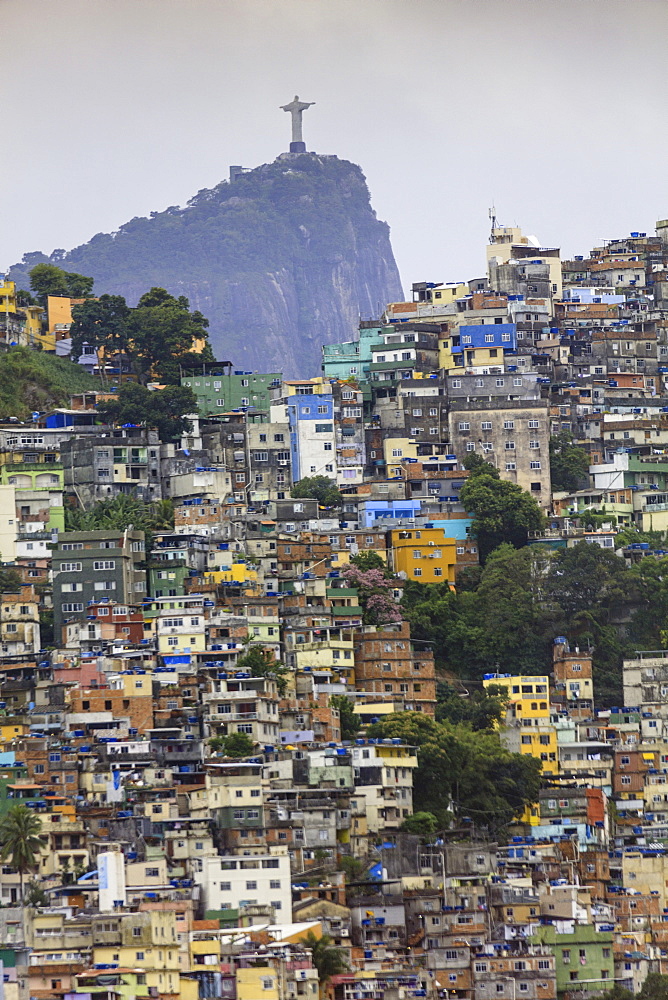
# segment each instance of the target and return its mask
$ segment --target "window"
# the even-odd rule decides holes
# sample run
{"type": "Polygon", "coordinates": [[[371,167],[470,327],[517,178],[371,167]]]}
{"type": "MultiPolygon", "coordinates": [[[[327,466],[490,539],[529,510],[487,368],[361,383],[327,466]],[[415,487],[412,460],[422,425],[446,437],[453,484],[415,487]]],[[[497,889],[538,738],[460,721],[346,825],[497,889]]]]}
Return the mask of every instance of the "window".
{"type": "Polygon", "coordinates": [[[540,448],[540,442],[537,440],[530,440],[529,444],[529,448],[535,450],[540,448]]]}
{"type": "Polygon", "coordinates": [[[85,606],[81,603],[63,603],[62,606],[62,613],[70,613],[83,612],[85,606]]]}
{"type": "Polygon", "coordinates": [[[516,469],[516,463],[512,462],[510,462],[505,464],[505,470],[508,471],[515,471],[516,469]]]}
{"type": "Polygon", "coordinates": [[[62,562],[60,565],[60,572],[82,572],[82,562],[62,562]]]}
{"type": "Polygon", "coordinates": [[[481,430],[485,430],[488,431],[492,430],[492,422],[490,421],[485,421],[481,422],[481,430]]]}
{"type": "Polygon", "coordinates": [[[514,429],[514,421],[512,420],[507,420],[506,422],[505,420],[503,426],[505,430],[510,430],[514,429]]]}
{"type": "Polygon", "coordinates": [[[541,468],[541,462],[539,461],[534,461],[530,462],[530,469],[533,470],[540,470],[541,468]]]}
{"type": "Polygon", "coordinates": [[[523,383],[523,381],[521,377],[514,377],[513,380],[513,386],[516,387],[521,387],[523,383]]]}
{"type": "Polygon", "coordinates": [[[461,384],[461,379],[453,379],[451,383],[451,387],[454,388],[461,388],[462,382],[461,384]]]}
{"type": "Polygon", "coordinates": [[[332,432],[334,426],[330,423],[315,423],[315,433],[327,433],[332,432]]]}
{"type": "MultiPolygon", "coordinates": [[[[528,425],[529,429],[538,429],[539,427],[539,421],[535,419],[532,419],[528,421],[528,425]]],[[[521,384],[521,379],[520,382],[521,384]]]]}
{"type": "Polygon", "coordinates": [[[470,430],[470,423],[468,422],[459,422],[458,427],[459,431],[466,431],[470,430]]]}
{"type": "Polygon", "coordinates": [[[506,441],[505,444],[505,450],[515,451],[515,442],[513,441],[506,441]]]}
{"type": "Polygon", "coordinates": [[[99,560],[94,562],[93,566],[94,570],[102,570],[115,569],[115,560],[99,560]]]}
{"type": "Polygon", "coordinates": [[[255,881],[246,881],[246,890],[248,891],[257,890],[257,882],[255,881]]]}
{"type": "Polygon", "coordinates": [[[281,888],[281,884],[280,880],[270,880],[270,881],[269,885],[270,889],[277,890],[281,888]]]}

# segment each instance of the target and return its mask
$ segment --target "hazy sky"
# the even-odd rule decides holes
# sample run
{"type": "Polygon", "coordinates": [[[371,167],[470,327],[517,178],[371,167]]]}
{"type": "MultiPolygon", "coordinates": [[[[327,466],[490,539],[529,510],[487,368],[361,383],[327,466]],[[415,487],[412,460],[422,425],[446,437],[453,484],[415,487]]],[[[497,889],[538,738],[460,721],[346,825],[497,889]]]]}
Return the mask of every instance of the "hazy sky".
{"type": "Polygon", "coordinates": [[[350,159],[364,169],[379,217],[388,221],[403,281],[464,279],[482,272],[492,201],[502,224],[516,223],[548,245],[559,245],[569,254],[587,251],[595,242],[634,230],[652,231],[656,219],[668,216],[667,168],[668,6],[665,0],[1,0],[3,38],[0,47],[3,117],[0,270],[32,250],[68,249],[135,216],[181,203],[227,176],[229,164],[252,166],[274,159],[289,143],[289,116],[277,108],[295,96],[318,103],[303,116],[308,148],[350,159]]]}

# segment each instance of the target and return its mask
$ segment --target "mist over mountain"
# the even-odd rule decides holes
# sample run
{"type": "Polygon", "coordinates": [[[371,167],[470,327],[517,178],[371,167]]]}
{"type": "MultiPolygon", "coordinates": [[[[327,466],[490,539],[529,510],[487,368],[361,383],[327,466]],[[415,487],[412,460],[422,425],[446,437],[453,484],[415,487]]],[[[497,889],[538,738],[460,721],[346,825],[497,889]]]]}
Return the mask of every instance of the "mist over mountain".
{"type": "Polygon", "coordinates": [[[320,370],[321,344],[353,338],[359,319],[375,318],[386,303],[404,298],[387,225],[376,218],[363,172],[356,164],[334,157],[308,153],[285,155],[209,189],[202,189],[184,208],[174,207],[126,222],[116,233],[100,233],[70,252],[28,253],[9,275],[21,287],[28,288],[28,270],[44,260],[95,278],[95,294],[109,293],[122,294],[132,306],[149,287],[162,286],[175,295],[183,295],[210,320],[210,339],[216,357],[248,370],[281,371],[290,377],[311,376],[320,370]]]}

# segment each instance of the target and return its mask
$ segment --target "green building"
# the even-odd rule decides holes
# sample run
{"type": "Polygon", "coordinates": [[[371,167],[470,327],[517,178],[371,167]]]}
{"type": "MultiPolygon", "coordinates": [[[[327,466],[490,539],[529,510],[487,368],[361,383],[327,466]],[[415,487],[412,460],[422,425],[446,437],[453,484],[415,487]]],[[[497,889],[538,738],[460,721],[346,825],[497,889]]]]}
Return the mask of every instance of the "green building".
{"type": "Polygon", "coordinates": [[[199,415],[206,416],[247,407],[268,414],[271,401],[271,389],[279,387],[283,378],[282,373],[274,373],[260,374],[246,371],[234,370],[227,364],[211,364],[203,367],[202,374],[191,374],[181,378],[181,385],[191,388],[197,398],[199,415]]]}
{"type": "Polygon", "coordinates": [[[609,925],[609,929],[599,930],[593,924],[575,924],[573,931],[568,933],[558,933],[554,925],[541,926],[538,931],[532,938],[533,943],[545,944],[551,946],[554,952],[558,996],[575,989],[584,993],[597,993],[612,987],[614,982],[613,925],[609,925]]]}
{"type": "Polygon", "coordinates": [[[323,345],[323,353],[322,370],[325,377],[341,380],[355,379],[359,382],[368,379],[372,355],[372,346],[383,342],[381,331],[387,329],[384,325],[376,321],[361,321],[359,328],[358,340],[352,341],[323,345]]]}

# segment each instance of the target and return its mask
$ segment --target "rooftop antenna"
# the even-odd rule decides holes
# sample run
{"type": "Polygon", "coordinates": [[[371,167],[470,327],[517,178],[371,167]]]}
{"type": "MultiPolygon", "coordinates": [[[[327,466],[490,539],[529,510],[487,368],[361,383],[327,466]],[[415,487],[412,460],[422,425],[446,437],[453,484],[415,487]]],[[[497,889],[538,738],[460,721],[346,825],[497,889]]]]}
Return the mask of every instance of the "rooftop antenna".
{"type": "Polygon", "coordinates": [[[490,238],[489,242],[492,243],[494,242],[494,231],[497,227],[497,223],[496,210],[494,204],[489,208],[488,213],[491,224],[490,238]]]}

